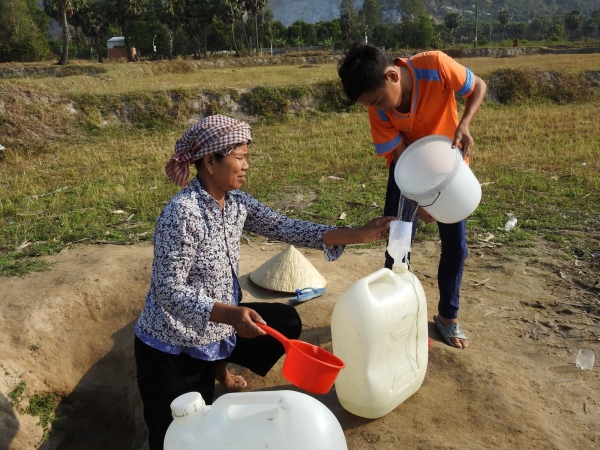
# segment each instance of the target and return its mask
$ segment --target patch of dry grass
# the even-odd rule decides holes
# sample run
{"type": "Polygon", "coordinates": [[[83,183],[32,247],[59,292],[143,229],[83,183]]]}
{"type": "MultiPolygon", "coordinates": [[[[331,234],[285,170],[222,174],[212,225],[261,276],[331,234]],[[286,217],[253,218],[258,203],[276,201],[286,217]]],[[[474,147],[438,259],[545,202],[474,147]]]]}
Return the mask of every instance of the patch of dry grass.
{"type": "MultiPolygon", "coordinates": [[[[0,158],[3,177],[0,184],[0,270],[35,256],[54,253],[75,242],[107,241],[130,242],[150,238],[156,217],[168,199],[178,190],[164,175],[164,165],[172,153],[174,143],[187,126],[181,123],[153,131],[115,127],[97,134],[84,127],[71,129],[71,135],[57,135],[47,146],[4,150],[0,158]]],[[[506,219],[505,212],[514,212],[519,219],[519,229],[507,238],[525,240],[533,234],[561,233],[565,230],[584,233],[580,246],[592,246],[599,233],[600,198],[600,129],[594,120],[600,107],[600,101],[567,105],[529,104],[518,106],[483,105],[471,128],[476,143],[471,166],[484,187],[483,201],[470,220],[470,230],[496,232],[506,219]]],[[[348,114],[320,113],[300,114],[277,123],[255,123],[250,160],[251,167],[245,189],[260,199],[294,216],[339,225],[361,224],[382,212],[387,172],[383,159],[374,157],[366,112],[348,114]],[[347,219],[337,220],[343,211],[347,219]]],[[[21,95],[18,106],[23,112],[39,110],[41,124],[58,124],[68,112],[51,110],[43,99],[53,90],[29,80],[19,82],[21,95]]],[[[254,78],[257,68],[244,68],[238,75],[240,80],[254,78]]],[[[427,225],[420,234],[426,236],[432,229],[427,225]]]]}
{"type": "Polygon", "coordinates": [[[60,78],[30,79],[14,79],[13,83],[25,86],[43,86],[52,91],[76,94],[117,94],[141,91],[162,91],[182,88],[187,89],[213,90],[226,88],[247,89],[257,85],[274,86],[284,86],[301,83],[309,84],[338,77],[334,64],[310,65],[289,65],[239,68],[231,67],[196,69],[187,64],[188,70],[181,70],[183,60],[172,62],[119,64],[113,62],[106,65],[107,73],[99,76],[75,76],[60,78]]]}
{"type": "Polygon", "coordinates": [[[516,57],[506,58],[457,58],[457,61],[469,68],[476,74],[480,76],[487,77],[491,72],[501,69],[541,70],[548,71],[563,72],[569,74],[576,74],[587,71],[596,71],[600,70],[600,56],[597,54],[559,54],[555,55],[548,54],[544,55],[521,55],[516,57]]]}
{"type": "MultiPolygon", "coordinates": [[[[42,86],[57,93],[88,94],[116,94],[141,91],[161,91],[181,88],[188,89],[217,90],[225,88],[248,89],[258,84],[266,86],[286,86],[300,83],[308,84],[337,78],[336,63],[259,66],[253,67],[204,67],[196,68],[189,62],[179,60],[175,61],[146,62],[126,64],[106,62],[103,66],[108,73],[97,76],[74,76],[61,78],[23,79],[11,80],[25,88],[29,86],[33,88],[42,86]]],[[[572,74],[600,70],[598,55],[561,55],[530,55],[511,58],[493,58],[489,57],[467,58],[456,58],[461,63],[468,67],[479,76],[487,77],[491,72],[501,69],[548,70],[572,74]]],[[[0,89],[5,81],[0,80],[0,89]]],[[[79,61],[72,64],[83,64],[79,61]]]]}

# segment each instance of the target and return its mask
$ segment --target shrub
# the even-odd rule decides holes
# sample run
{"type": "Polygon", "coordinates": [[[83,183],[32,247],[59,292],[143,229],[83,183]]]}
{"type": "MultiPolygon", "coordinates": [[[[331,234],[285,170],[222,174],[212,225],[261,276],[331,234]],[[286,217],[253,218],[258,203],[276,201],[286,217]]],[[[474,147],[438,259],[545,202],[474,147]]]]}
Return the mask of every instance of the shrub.
{"type": "Polygon", "coordinates": [[[537,93],[537,85],[536,80],[532,77],[530,72],[518,69],[501,69],[493,73],[490,77],[489,85],[491,91],[495,92],[499,102],[505,104],[522,104],[524,101],[535,97],[537,93]]]}
{"type": "Polygon", "coordinates": [[[245,97],[247,109],[250,114],[260,116],[267,118],[271,118],[287,114],[290,105],[290,101],[284,89],[280,89],[263,86],[258,86],[249,92],[245,97]]]}
{"type": "Polygon", "coordinates": [[[490,92],[495,95],[499,103],[508,104],[520,104],[532,100],[547,100],[557,103],[567,103],[592,100],[596,93],[593,80],[584,74],[578,76],[548,71],[526,71],[518,69],[501,69],[491,74],[489,82],[490,92]]]}

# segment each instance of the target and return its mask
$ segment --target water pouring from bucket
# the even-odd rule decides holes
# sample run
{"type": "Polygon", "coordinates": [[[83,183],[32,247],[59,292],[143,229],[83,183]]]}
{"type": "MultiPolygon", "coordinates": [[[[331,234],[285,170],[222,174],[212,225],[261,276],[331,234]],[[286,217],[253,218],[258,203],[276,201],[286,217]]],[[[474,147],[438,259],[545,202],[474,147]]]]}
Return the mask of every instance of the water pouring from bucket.
{"type": "Polygon", "coordinates": [[[481,199],[481,185],[463,158],[460,148],[451,148],[452,140],[442,135],[431,135],[418,140],[407,147],[398,160],[394,172],[394,178],[396,183],[404,196],[415,201],[440,223],[455,223],[466,219],[477,207],[481,199]]]}
{"type": "Polygon", "coordinates": [[[390,230],[387,248],[389,255],[394,259],[395,263],[401,263],[408,259],[408,254],[411,250],[412,222],[408,222],[398,220],[390,222],[390,230]]]}

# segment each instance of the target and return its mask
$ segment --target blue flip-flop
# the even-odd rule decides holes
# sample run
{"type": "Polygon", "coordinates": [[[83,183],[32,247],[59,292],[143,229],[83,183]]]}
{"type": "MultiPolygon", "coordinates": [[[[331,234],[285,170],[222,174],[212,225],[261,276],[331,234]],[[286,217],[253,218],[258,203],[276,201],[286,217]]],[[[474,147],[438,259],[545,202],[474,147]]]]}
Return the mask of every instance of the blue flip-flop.
{"type": "Polygon", "coordinates": [[[289,299],[289,302],[294,303],[300,303],[320,296],[327,292],[325,288],[316,288],[308,287],[301,289],[295,289],[296,296],[289,299]]]}

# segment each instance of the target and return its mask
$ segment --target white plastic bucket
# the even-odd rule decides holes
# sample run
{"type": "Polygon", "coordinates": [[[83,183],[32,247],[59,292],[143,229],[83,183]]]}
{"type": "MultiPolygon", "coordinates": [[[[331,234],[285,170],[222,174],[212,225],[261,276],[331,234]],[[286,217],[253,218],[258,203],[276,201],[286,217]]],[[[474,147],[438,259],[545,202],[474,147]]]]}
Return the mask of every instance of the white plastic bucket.
{"type": "Polygon", "coordinates": [[[441,135],[431,135],[418,140],[409,146],[402,154],[396,164],[394,175],[395,181],[404,196],[414,200],[439,222],[446,223],[455,223],[465,219],[475,210],[481,199],[481,185],[463,158],[461,150],[451,148],[452,141],[448,137],[441,135]]]}

